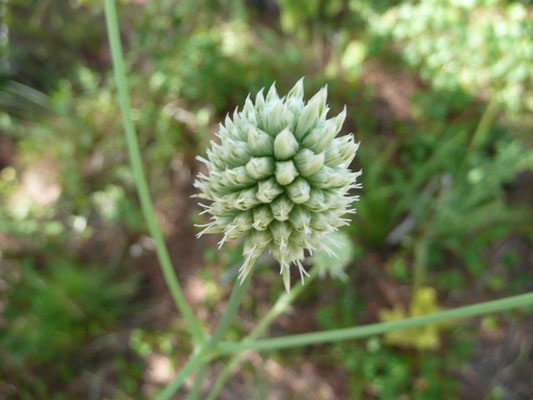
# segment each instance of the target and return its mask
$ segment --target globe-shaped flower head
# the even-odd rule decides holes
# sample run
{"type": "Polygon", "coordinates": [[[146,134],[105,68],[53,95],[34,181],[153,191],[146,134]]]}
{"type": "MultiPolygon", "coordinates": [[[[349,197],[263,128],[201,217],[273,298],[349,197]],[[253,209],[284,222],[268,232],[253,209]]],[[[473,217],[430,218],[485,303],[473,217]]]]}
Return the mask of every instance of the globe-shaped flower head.
{"type": "Polygon", "coordinates": [[[354,212],[351,204],[359,198],[350,194],[350,190],[361,188],[356,179],[362,173],[349,171],[349,166],[360,144],[355,142],[352,134],[336,137],[340,131],[346,116],[346,108],[338,115],[328,119],[327,88],[323,88],[305,104],[303,97],[303,78],[281,99],[273,84],[265,97],[261,89],[255,99],[255,104],[248,96],[242,111],[235,110],[231,119],[228,115],[217,133],[221,143],[211,142],[206,159],[197,157],[207,165],[208,175],[200,174],[194,185],[201,190],[199,197],[210,200],[210,204],[200,204],[212,218],[199,235],[206,233],[224,233],[220,245],[229,240],[244,238],[244,262],[240,270],[241,282],[247,277],[261,253],[267,249],[280,264],[286,290],[290,288],[290,266],[296,265],[303,279],[306,272],[303,266],[305,251],[323,249],[333,253],[328,235],[349,222],[345,214],[354,212]]]}

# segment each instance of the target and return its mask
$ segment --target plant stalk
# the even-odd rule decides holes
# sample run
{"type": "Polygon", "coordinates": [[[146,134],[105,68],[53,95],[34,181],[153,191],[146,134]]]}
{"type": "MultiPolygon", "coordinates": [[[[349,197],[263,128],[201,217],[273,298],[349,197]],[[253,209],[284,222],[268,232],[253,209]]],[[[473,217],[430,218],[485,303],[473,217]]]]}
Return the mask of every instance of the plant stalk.
{"type": "Polygon", "coordinates": [[[104,0],[108,36],[110,45],[115,79],[118,91],[120,105],[122,112],[124,129],[132,170],[142,209],[150,235],[154,241],[156,252],[164,278],[174,301],[185,319],[196,342],[201,343],[205,342],[205,335],[199,322],[186,300],[171,262],[164,240],[163,235],[157,223],[155,211],[150,195],[148,186],[145,176],[141,155],[132,116],[126,76],[121,46],[115,0],[104,0]]]}
{"type": "MultiPolygon", "coordinates": [[[[285,312],[294,300],[303,290],[308,285],[318,276],[319,269],[314,267],[305,281],[305,285],[301,282],[293,287],[289,293],[285,292],[281,295],[273,306],[261,319],[253,330],[243,340],[244,342],[249,341],[253,341],[262,334],[263,334],[273,321],[281,314],[285,312]]],[[[232,357],[219,374],[206,400],[215,400],[226,382],[230,377],[232,373],[242,360],[242,353],[238,353],[232,357]]]]}
{"type": "Polygon", "coordinates": [[[168,400],[183,383],[188,376],[204,361],[203,358],[205,355],[205,350],[199,350],[193,354],[181,369],[178,373],[159,395],[156,396],[156,400],[168,400]]]}
{"type": "Polygon", "coordinates": [[[529,293],[452,309],[417,317],[394,321],[372,324],[349,328],[294,335],[251,342],[223,342],[219,344],[217,355],[251,350],[260,351],[272,350],[345,340],[361,338],[385,333],[390,331],[410,328],[453,320],[473,317],[485,314],[497,312],[519,307],[533,306],[533,291],[529,293]]]}
{"type": "Polygon", "coordinates": [[[197,400],[201,392],[202,386],[202,385],[208,365],[208,362],[203,362],[198,368],[194,379],[194,383],[190,393],[189,396],[189,400],[197,400]]]}
{"type": "Polygon", "coordinates": [[[198,349],[199,359],[194,361],[193,367],[187,370],[187,374],[183,376],[182,372],[188,365],[186,364],[183,368],[158,397],[157,400],[168,400],[181,385],[186,378],[198,367],[198,371],[191,395],[193,397],[199,395],[204,374],[209,360],[209,356],[216,348],[229,328],[235,314],[241,302],[244,293],[249,285],[251,278],[251,273],[242,284],[235,283],[231,294],[225,309],[212,337],[198,349]]]}

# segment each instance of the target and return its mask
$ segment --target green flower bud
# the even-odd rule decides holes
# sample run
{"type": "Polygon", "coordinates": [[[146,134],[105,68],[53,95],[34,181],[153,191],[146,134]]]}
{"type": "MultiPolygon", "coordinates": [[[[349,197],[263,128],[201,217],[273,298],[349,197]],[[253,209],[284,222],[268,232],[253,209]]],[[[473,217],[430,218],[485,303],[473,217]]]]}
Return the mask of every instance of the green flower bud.
{"type": "Polygon", "coordinates": [[[246,211],[235,216],[232,222],[228,224],[227,228],[225,230],[225,234],[223,240],[218,244],[222,245],[226,240],[235,240],[243,236],[252,228],[253,220],[252,214],[250,211],[246,211]]]}
{"type": "Polygon", "coordinates": [[[258,188],[255,185],[254,187],[246,189],[241,190],[238,194],[237,200],[235,202],[235,207],[240,210],[249,210],[253,208],[261,203],[257,197],[258,188]]]}
{"type": "Polygon", "coordinates": [[[300,175],[306,177],[313,174],[319,170],[324,164],[324,153],[315,154],[312,150],[306,149],[302,149],[295,155],[294,160],[297,169],[300,175]]]}
{"type": "Polygon", "coordinates": [[[286,126],[287,121],[286,120],[287,116],[285,107],[282,102],[277,101],[272,107],[269,111],[269,115],[264,122],[266,130],[275,134],[276,135],[279,134],[286,126]]]}
{"type": "Polygon", "coordinates": [[[280,100],[275,87],[275,83],[273,83],[270,88],[267,94],[266,98],[266,102],[270,104],[275,104],[279,103],[279,99],[280,100]]]}
{"type": "Polygon", "coordinates": [[[306,133],[318,122],[320,114],[320,104],[318,99],[315,99],[315,101],[310,101],[303,109],[297,120],[296,129],[294,133],[296,138],[299,139],[303,138],[306,133]]]}
{"type": "Polygon", "coordinates": [[[343,169],[339,168],[332,168],[326,165],[321,169],[311,176],[307,177],[308,181],[313,185],[319,188],[340,188],[348,185],[352,182],[354,178],[352,174],[347,172],[343,169]]]}
{"type": "Polygon", "coordinates": [[[251,154],[255,156],[270,156],[273,152],[274,139],[269,135],[257,127],[251,126],[248,132],[247,141],[251,154]]]}
{"type": "Polygon", "coordinates": [[[258,186],[257,197],[262,203],[268,204],[272,202],[279,194],[283,193],[284,189],[272,178],[264,181],[259,182],[258,186]]]}
{"type": "Polygon", "coordinates": [[[197,157],[207,167],[207,173],[200,173],[194,186],[202,192],[197,196],[210,201],[210,205],[200,204],[211,218],[200,233],[224,233],[221,242],[244,238],[243,262],[238,279],[244,280],[263,251],[268,250],[280,264],[280,271],[287,291],[290,285],[290,268],[296,265],[302,278],[307,274],[303,265],[305,251],[324,249],[332,254],[328,246],[330,235],[350,221],[343,215],[354,212],[351,205],[359,198],[349,192],[362,186],[355,181],[361,172],[351,172],[348,168],[358,148],[352,135],[336,138],[346,117],[346,108],[336,117],[328,119],[327,88],[323,88],[305,104],[302,78],[289,92],[286,97],[280,98],[273,84],[265,96],[262,90],[257,93],[253,102],[249,95],[241,111],[235,110],[231,118],[227,116],[217,133],[220,143],[211,143],[205,158],[197,157]]]}
{"type": "MultiPolygon", "coordinates": [[[[251,100],[249,95],[248,95],[245,101],[245,103],[241,117],[245,119],[250,122],[256,122],[257,114],[256,115],[256,110],[251,100]]],[[[227,126],[227,122],[226,120],[226,124],[227,126]]]]}
{"type": "Polygon", "coordinates": [[[253,211],[253,218],[254,222],[253,225],[254,229],[258,231],[262,231],[266,230],[274,218],[271,211],[270,207],[267,205],[262,205],[264,206],[256,207],[253,211]]]}
{"type": "Polygon", "coordinates": [[[286,128],[278,134],[275,139],[274,144],[274,155],[277,160],[286,160],[291,158],[297,153],[299,145],[296,139],[288,128],[286,128]]]}
{"type": "Polygon", "coordinates": [[[295,180],[290,184],[286,188],[287,193],[291,200],[296,204],[300,204],[304,203],[309,200],[311,188],[309,184],[306,179],[300,177],[295,180]]]}
{"type": "Polygon", "coordinates": [[[331,219],[332,215],[327,212],[322,213],[317,213],[313,214],[311,222],[311,227],[313,231],[321,233],[327,233],[331,232],[335,229],[331,224],[331,219]]]}
{"type": "Polygon", "coordinates": [[[272,236],[269,231],[262,231],[252,230],[250,234],[244,240],[243,256],[245,257],[245,261],[239,270],[239,274],[238,278],[242,284],[255,264],[255,262],[272,240],[272,236]]]}
{"type": "Polygon", "coordinates": [[[290,161],[277,162],[275,169],[275,175],[277,182],[281,185],[288,185],[298,176],[298,172],[292,160],[288,160],[290,161]]]}
{"type": "Polygon", "coordinates": [[[272,202],[270,206],[273,216],[276,220],[281,221],[285,221],[289,219],[289,215],[291,211],[295,204],[286,196],[282,195],[272,202]]]}
{"type": "Polygon", "coordinates": [[[247,186],[251,184],[255,183],[255,180],[247,174],[246,168],[242,166],[231,169],[226,169],[223,174],[221,178],[225,186],[238,188],[240,187],[247,186]]]}
{"type": "MultiPolygon", "coordinates": [[[[213,207],[219,207],[221,213],[225,213],[226,215],[231,212],[232,212],[236,209],[235,206],[239,196],[240,192],[234,192],[223,196],[216,199],[213,204],[213,207]]],[[[213,212],[209,213],[216,216],[219,216],[213,212]]]]}
{"type": "Polygon", "coordinates": [[[322,152],[332,141],[337,133],[335,121],[329,120],[324,122],[317,125],[309,134],[304,137],[302,144],[306,147],[312,150],[317,154],[322,152]]]}
{"type": "Polygon", "coordinates": [[[322,190],[317,188],[311,191],[309,200],[304,204],[308,209],[315,212],[321,212],[328,209],[325,196],[322,190]]]}
{"type": "Polygon", "coordinates": [[[347,115],[346,106],[344,106],[344,107],[341,113],[340,113],[334,118],[336,131],[336,134],[338,134],[341,130],[347,115]]]}
{"type": "Polygon", "coordinates": [[[274,220],[271,224],[269,228],[273,238],[274,243],[279,246],[280,250],[285,249],[288,245],[292,229],[290,223],[278,221],[274,220]]]}
{"type": "Polygon", "coordinates": [[[256,96],[255,103],[255,107],[258,112],[261,112],[263,109],[265,105],[265,99],[263,95],[264,88],[260,89],[256,96]]]}
{"type": "Polygon", "coordinates": [[[332,167],[344,165],[344,164],[349,165],[355,156],[359,146],[359,143],[355,143],[354,140],[353,135],[349,134],[338,138],[335,138],[331,144],[327,147],[324,153],[325,155],[325,163],[332,167]]]}
{"type": "Polygon", "coordinates": [[[249,147],[245,142],[233,140],[228,140],[224,145],[226,156],[228,163],[232,166],[238,166],[242,165],[247,162],[251,155],[249,151],[249,147]]]}
{"type": "Polygon", "coordinates": [[[301,206],[297,206],[293,208],[293,209],[290,215],[290,221],[295,230],[300,233],[309,234],[311,233],[311,213],[301,206]]]}
{"type": "Polygon", "coordinates": [[[247,174],[254,180],[264,179],[271,176],[274,172],[275,167],[274,160],[269,157],[252,157],[246,165],[245,169],[247,174]]]}
{"type": "Polygon", "coordinates": [[[302,100],[304,93],[304,86],[303,84],[304,78],[302,77],[287,94],[287,98],[288,100],[293,99],[297,99],[303,102],[302,100]]]}

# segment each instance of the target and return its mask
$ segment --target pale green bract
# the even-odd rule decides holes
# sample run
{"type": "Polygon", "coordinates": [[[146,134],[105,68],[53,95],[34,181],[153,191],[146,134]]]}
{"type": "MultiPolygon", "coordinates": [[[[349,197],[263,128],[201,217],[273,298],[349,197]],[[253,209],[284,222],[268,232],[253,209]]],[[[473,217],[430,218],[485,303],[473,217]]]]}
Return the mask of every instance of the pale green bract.
{"type": "Polygon", "coordinates": [[[318,267],[318,274],[320,278],[328,277],[345,281],[349,278],[345,271],[346,267],[354,260],[354,245],[351,239],[347,233],[342,231],[338,232],[332,233],[330,237],[338,243],[338,249],[334,256],[323,251],[319,251],[314,254],[312,258],[312,262],[316,269],[318,267]]]}
{"type": "Polygon", "coordinates": [[[303,77],[286,95],[280,99],[273,84],[265,97],[261,88],[253,103],[249,95],[242,110],[235,109],[232,119],[228,116],[217,132],[220,143],[211,142],[206,158],[198,157],[207,167],[208,175],[200,173],[195,185],[201,192],[198,197],[210,200],[210,204],[200,204],[211,217],[198,236],[207,233],[224,233],[220,245],[227,241],[244,238],[244,262],[239,271],[241,282],[247,277],[259,256],[267,249],[278,262],[286,290],[290,289],[290,266],[294,265],[298,267],[302,280],[306,274],[303,264],[305,251],[311,252],[322,249],[334,255],[333,246],[338,245],[329,235],[351,221],[344,214],[353,213],[352,203],[359,198],[349,192],[362,186],[356,182],[362,171],[354,172],[348,169],[359,147],[352,134],[338,137],[346,116],[346,108],[338,115],[328,119],[327,88],[323,88],[305,104],[303,97],[303,77]]]}

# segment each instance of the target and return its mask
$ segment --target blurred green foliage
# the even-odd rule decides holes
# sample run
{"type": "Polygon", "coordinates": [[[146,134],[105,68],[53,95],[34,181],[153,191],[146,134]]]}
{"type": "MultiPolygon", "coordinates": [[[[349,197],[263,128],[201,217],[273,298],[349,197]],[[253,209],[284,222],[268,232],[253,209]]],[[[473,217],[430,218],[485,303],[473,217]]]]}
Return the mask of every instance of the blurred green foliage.
{"type": "MultiPolygon", "coordinates": [[[[319,327],[331,329],[379,320],[379,310],[398,310],[411,314],[420,288],[431,287],[440,296],[424,303],[435,309],[531,289],[530,256],[533,238],[532,191],[533,32],[530,2],[497,0],[366,1],[362,0],[262,1],[185,0],[139,1],[122,0],[119,9],[134,116],[151,187],[165,230],[183,240],[194,233],[191,221],[172,213],[177,209],[190,210],[191,178],[199,167],[194,160],[212,138],[217,124],[252,92],[275,81],[282,93],[304,74],[309,93],[327,82],[334,111],[348,105],[347,125],[362,143],[353,168],[363,168],[364,187],[353,223],[345,232],[354,249],[342,248],[343,282],[317,281],[295,307],[310,308],[319,327]]],[[[174,362],[189,350],[177,325],[165,320],[133,329],[122,320],[158,301],[159,291],[150,286],[158,277],[136,257],[149,249],[125,150],[100,1],[10,0],[1,26],[9,27],[2,53],[0,89],[0,397],[71,398],[94,384],[82,371],[110,368],[101,393],[108,398],[144,397],[150,353],[160,353],[174,362]],[[92,354],[88,343],[122,329],[127,331],[122,342],[110,345],[108,361],[92,354]]],[[[351,398],[416,399],[457,398],[460,388],[453,370],[470,359],[468,349],[478,344],[462,329],[438,330],[439,347],[374,338],[365,343],[340,344],[324,349],[328,368],[338,368],[350,376],[344,390],[351,398]]],[[[204,269],[194,272],[207,290],[206,307],[213,313],[221,299],[217,267],[239,264],[238,252],[223,253],[203,241],[204,249],[175,250],[178,267],[195,257],[204,269]]],[[[259,316],[281,289],[275,268],[260,268],[258,296],[243,307],[251,319],[259,316]]],[[[223,282],[232,281],[233,268],[222,276],[223,282]]],[[[276,355],[289,363],[293,351],[276,355]]],[[[505,388],[498,387],[500,399],[506,396],[505,388]]]]}
{"type": "Polygon", "coordinates": [[[403,54],[408,63],[421,66],[421,77],[431,81],[437,88],[465,88],[475,95],[489,96],[504,104],[512,111],[533,112],[533,43],[531,39],[533,31],[533,23],[526,4],[519,2],[484,0],[454,1],[424,0],[417,2],[406,2],[384,14],[375,28],[392,36],[395,40],[406,43],[403,54]]]}
{"type": "MultiPolygon", "coordinates": [[[[44,274],[32,267],[30,262],[24,263],[19,277],[8,281],[9,289],[5,317],[9,330],[0,332],[2,344],[7,347],[7,357],[13,357],[13,362],[20,365],[24,362],[40,364],[75,355],[79,345],[89,339],[103,333],[108,326],[114,323],[123,310],[128,297],[133,291],[132,281],[126,280],[122,282],[113,283],[110,271],[102,268],[74,265],[71,261],[62,259],[51,259],[48,263],[48,271],[44,274]]],[[[3,358],[4,362],[9,363],[9,359],[3,358]]]]}
{"type": "MultiPolygon", "coordinates": [[[[441,309],[438,304],[436,291],[432,288],[428,287],[420,287],[413,293],[409,309],[405,310],[402,306],[397,306],[391,310],[386,309],[380,310],[379,316],[382,321],[395,321],[411,317],[416,317],[441,311],[441,309]]],[[[390,332],[384,335],[385,342],[392,345],[417,348],[421,350],[434,350],[439,348],[441,344],[439,332],[440,325],[436,324],[430,324],[419,328],[409,329],[390,332]]]]}

